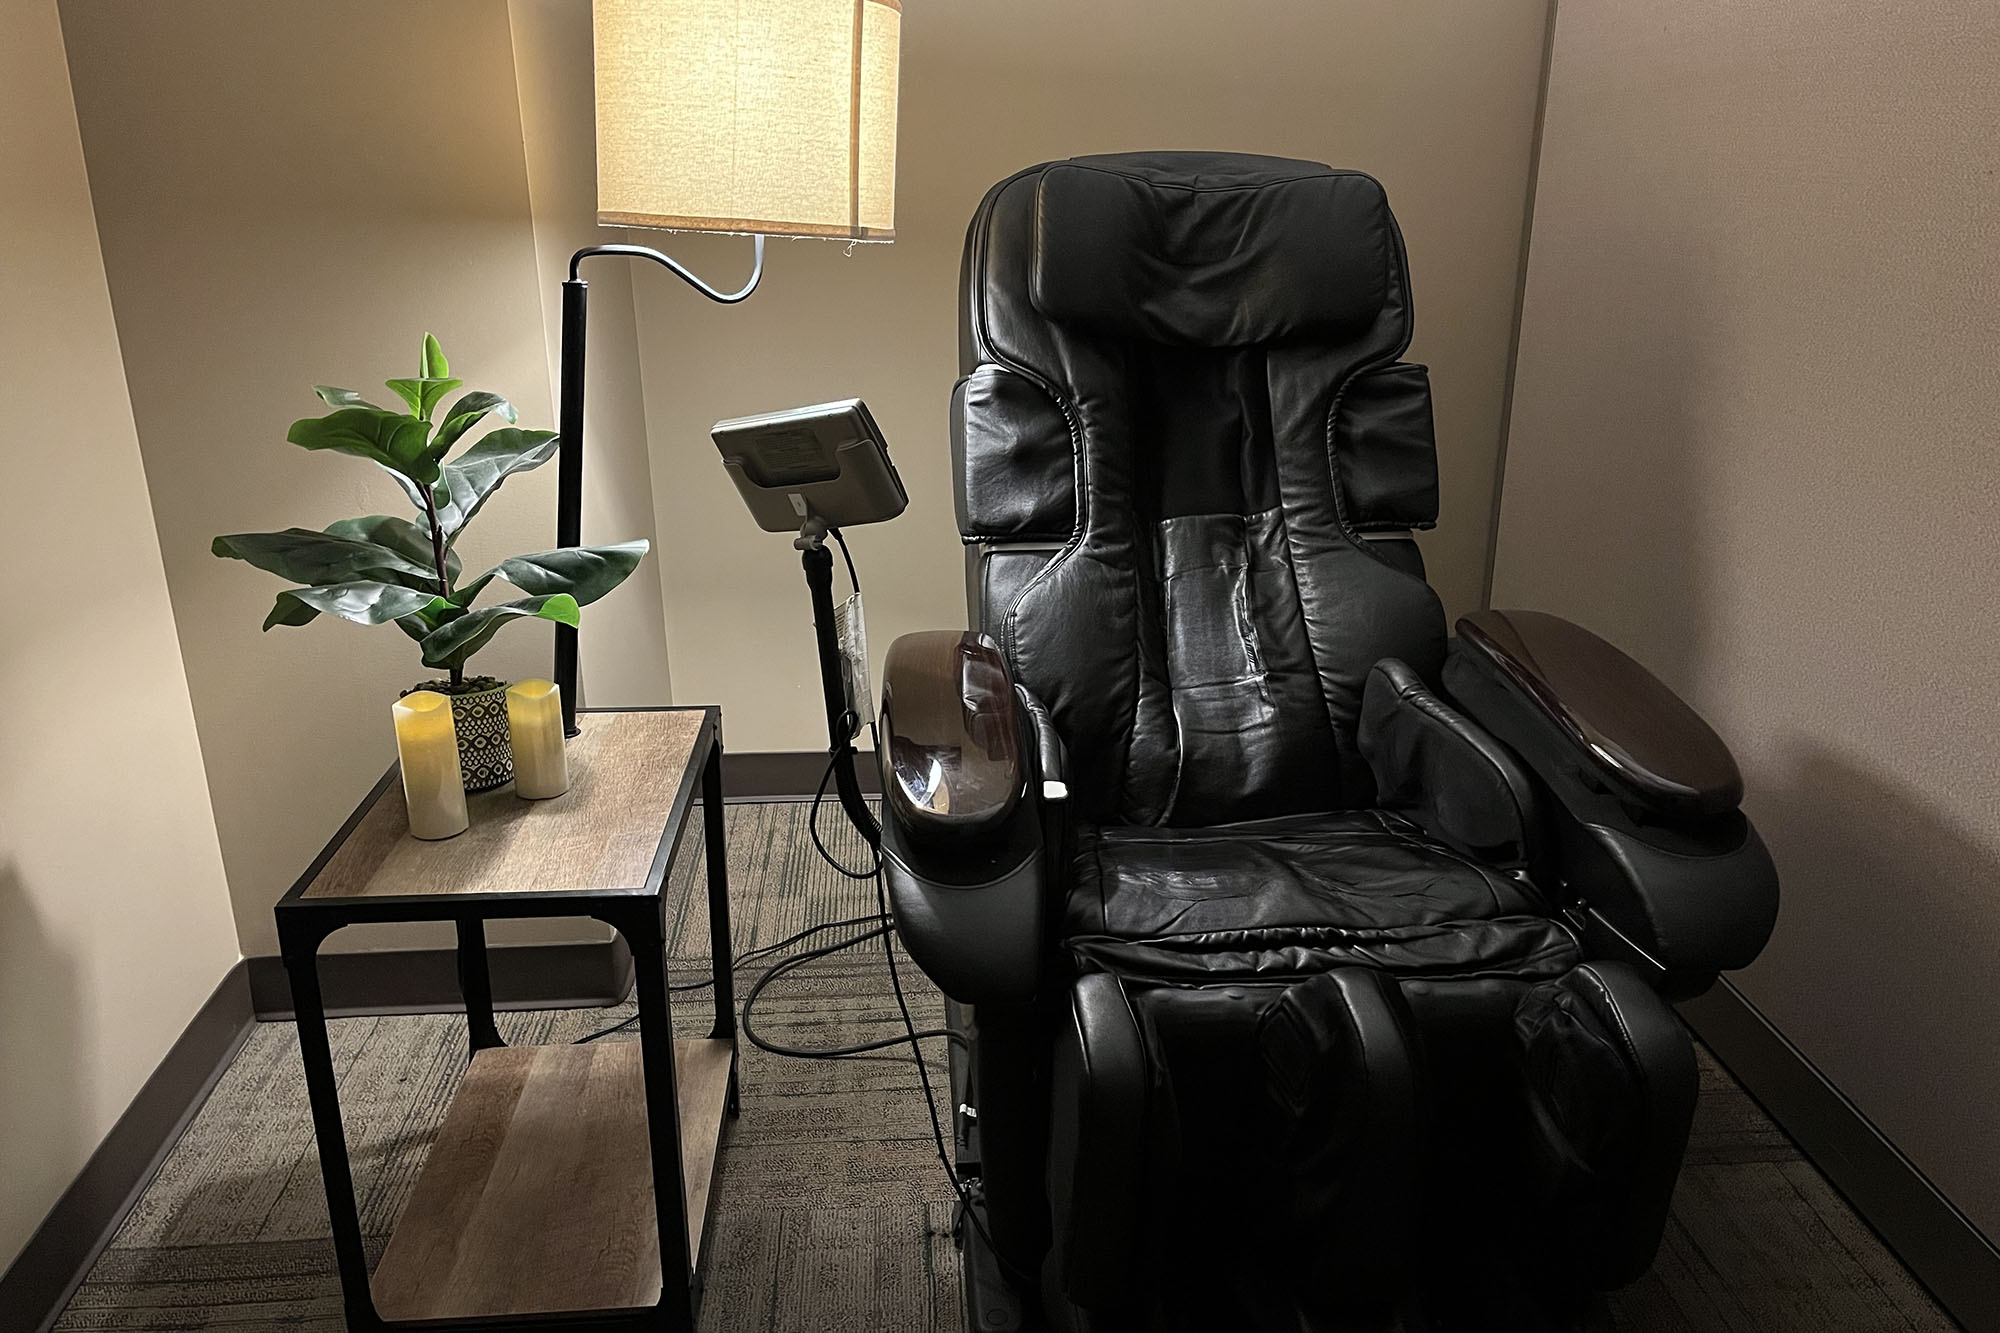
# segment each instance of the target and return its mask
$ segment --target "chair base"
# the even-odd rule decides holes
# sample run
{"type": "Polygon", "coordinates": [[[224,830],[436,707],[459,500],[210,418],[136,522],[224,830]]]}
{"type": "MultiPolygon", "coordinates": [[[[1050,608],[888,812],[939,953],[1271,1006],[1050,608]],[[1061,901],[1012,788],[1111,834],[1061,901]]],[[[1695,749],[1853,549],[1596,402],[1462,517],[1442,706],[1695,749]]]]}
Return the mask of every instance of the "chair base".
{"type": "Polygon", "coordinates": [[[980,1213],[982,1223],[984,1204],[975,1186],[958,1220],[956,1238],[960,1254],[960,1292],[967,1333],[1047,1333],[1049,1326],[1039,1310],[1026,1301],[1007,1279],[998,1260],[981,1231],[966,1213],[980,1213]]]}

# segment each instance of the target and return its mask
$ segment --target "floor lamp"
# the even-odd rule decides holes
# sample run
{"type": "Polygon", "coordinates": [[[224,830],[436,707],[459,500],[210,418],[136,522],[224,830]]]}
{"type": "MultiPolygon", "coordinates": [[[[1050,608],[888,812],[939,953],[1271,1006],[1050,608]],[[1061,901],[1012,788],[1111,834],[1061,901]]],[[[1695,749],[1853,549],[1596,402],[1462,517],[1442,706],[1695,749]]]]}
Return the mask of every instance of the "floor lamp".
{"type": "MultiPolygon", "coordinates": [[[[658,249],[625,243],[584,247],[572,257],[562,294],[557,545],[579,544],[581,522],[587,307],[583,260],[617,255],[661,264],[711,300],[730,305],[749,297],[762,276],[766,236],[815,237],[855,242],[893,240],[900,0],[763,0],[752,6],[725,0],[593,0],[598,221],[601,225],[752,234],[754,269],[741,289],[722,292],[658,249]]],[[[554,664],[566,735],[577,735],[578,642],[574,626],[557,625],[554,664]]]]}

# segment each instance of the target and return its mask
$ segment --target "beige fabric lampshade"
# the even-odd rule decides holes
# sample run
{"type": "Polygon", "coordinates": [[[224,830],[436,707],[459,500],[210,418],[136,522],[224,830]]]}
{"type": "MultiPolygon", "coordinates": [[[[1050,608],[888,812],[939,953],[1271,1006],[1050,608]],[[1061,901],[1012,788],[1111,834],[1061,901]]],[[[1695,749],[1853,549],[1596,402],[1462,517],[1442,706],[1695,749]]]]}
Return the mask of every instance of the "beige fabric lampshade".
{"type": "Polygon", "coordinates": [[[900,0],[594,0],[599,220],[602,224],[886,241],[893,238],[900,0]]]}

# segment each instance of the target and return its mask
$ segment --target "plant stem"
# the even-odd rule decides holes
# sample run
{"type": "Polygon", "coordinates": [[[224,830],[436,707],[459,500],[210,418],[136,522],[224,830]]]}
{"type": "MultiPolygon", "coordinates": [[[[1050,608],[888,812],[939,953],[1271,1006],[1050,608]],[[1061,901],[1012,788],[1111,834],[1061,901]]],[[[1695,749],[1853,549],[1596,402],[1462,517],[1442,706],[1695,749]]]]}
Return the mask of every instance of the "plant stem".
{"type": "MultiPolygon", "coordinates": [[[[425,484],[421,488],[424,498],[425,510],[430,532],[440,595],[449,599],[452,592],[449,575],[446,543],[431,487],[425,484]]],[[[450,667],[450,681],[454,687],[463,683],[463,665],[455,664],[450,667]]]]}

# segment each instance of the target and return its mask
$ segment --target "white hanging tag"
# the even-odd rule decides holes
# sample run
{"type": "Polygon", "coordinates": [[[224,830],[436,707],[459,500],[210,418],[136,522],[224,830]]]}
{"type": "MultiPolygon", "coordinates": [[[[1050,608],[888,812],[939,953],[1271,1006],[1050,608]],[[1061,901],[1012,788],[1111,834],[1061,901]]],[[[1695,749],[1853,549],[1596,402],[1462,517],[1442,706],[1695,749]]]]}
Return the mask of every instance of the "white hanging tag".
{"type": "Polygon", "coordinates": [[[857,590],[836,608],[836,637],[842,656],[842,673],[849,709],[855,721],[850,737],[859,733],[861,726],[875,721],[875,706],[869,674],[865,623],[861,593],[857,590]]]}

